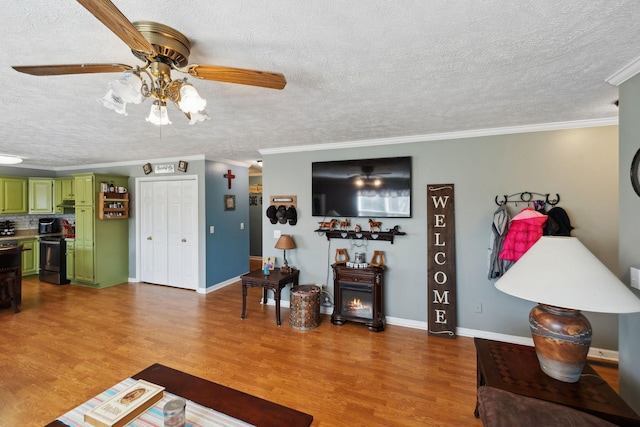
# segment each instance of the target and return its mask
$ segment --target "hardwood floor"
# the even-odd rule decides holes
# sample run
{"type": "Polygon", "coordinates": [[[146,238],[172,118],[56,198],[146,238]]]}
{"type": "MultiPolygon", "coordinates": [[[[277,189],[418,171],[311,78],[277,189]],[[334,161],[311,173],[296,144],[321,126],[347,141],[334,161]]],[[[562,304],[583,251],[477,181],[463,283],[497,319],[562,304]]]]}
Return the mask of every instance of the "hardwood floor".
{"type": "MultiPolygon", "coordinates": [[[[482,426],[473,415],[476,387],[476,365],[473,339],[465,337],[450,339],[429,337],[425,331],[390,325],[384,332],[375,333],[360,325],[347,323],[340,327],[331,324],[328,316],[324,316],[318,328],[306,331],[292,329],[288,323],[288,309],[282,308],[283,326],[275,326],[275,307],[260,305],[261,288],[249,288],[246,319],[241,319],[241,287],[239,282],[207,295],[181,289],[145,284],[124,284],[100,290],[74,285],[57,286],[35,280],[23,280],[23,301],[20,313],[15,314],[9,309],[0,310],[1,333],[0,346],[0,426],[41,426],[125,378],[157,362],[313,415],[313,426],[482,426]]],[[[617,389],[617,371],[609,366],[596,366],[597,370],[617,389]]]]}

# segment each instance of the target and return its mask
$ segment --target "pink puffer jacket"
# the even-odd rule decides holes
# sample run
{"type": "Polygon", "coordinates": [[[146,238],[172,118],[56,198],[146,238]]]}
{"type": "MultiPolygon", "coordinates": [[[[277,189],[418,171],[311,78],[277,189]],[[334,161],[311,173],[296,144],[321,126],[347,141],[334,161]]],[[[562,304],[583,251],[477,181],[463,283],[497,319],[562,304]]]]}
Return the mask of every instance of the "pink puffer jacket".
{"type": "Polygon", "coordinates": [[[543,228],[547,220],[547,216],[527,207],[514,217],[511,222],[500,253],[498,258],[509,261],[518,261],[524,254],[543,234],[543,228]]]}

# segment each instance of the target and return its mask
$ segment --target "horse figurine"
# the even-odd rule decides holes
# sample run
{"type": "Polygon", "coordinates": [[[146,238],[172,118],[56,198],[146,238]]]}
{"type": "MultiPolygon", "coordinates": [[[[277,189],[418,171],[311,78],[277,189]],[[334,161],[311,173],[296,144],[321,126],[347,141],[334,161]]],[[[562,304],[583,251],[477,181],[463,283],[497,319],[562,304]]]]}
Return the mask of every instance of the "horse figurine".
{"type": "Polygon", "coordinates": [[[333,219],[329,221],[325,221],[318,223],[320,224],[319,229],[328,229],[331,231],[333,230],[338,222],[338,220],[337,219],[333,219]]]}
{"type": "Polygon", "coordinates": [[[381,232],[381,226],[382,222],[378,221],[374,221],[373,219],[369,219],[369,223],[370,231],[371,232],[373,233],[376,228],[379,231],[377,232],[381,232]]]}
{"type": "Polygon", "coordinates": [[[349,218],[345,218],[345,219],[340,221],[340,229],[343,231],[347,231],[349,230],[350,222],[349,218]]]}

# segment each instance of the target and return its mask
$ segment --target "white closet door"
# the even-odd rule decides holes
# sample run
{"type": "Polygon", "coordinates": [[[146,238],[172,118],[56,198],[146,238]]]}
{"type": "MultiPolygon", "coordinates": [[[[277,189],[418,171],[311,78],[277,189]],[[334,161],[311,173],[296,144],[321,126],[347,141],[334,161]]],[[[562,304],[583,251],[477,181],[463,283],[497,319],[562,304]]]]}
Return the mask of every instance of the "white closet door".
{"type": "Polygon", "coordinates": [[[195,181],[171,181],[168,187],[168,266],[168,285],[196,290],[197,284],[197,261],[198,257],[197,250],[197,190],[195,181]]]}
{"type": "Polygon", "coordinates": [[[190,289],[196,289],[198,284],[197,223],[197,184],[195,180],[173,180],[169,181],[142,181],[140,187],[140,215],[141,281],[190,289]]]}

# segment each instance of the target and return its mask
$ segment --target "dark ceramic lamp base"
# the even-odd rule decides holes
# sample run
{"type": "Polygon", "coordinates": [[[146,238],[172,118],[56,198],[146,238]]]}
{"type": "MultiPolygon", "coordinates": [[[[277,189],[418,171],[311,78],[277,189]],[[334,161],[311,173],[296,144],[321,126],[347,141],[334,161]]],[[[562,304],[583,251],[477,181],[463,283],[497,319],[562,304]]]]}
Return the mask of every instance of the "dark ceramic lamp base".
{"type": "Polygon", "coordinates": [[[592,332],[591,326],[588,320],[580,311],[539,304],[530,311],[529,323],[536,351],[541,368],[547,375],[560,381],[571,383],[577,382],[580,378],[587,356],[591,342],[592,332]]]}

